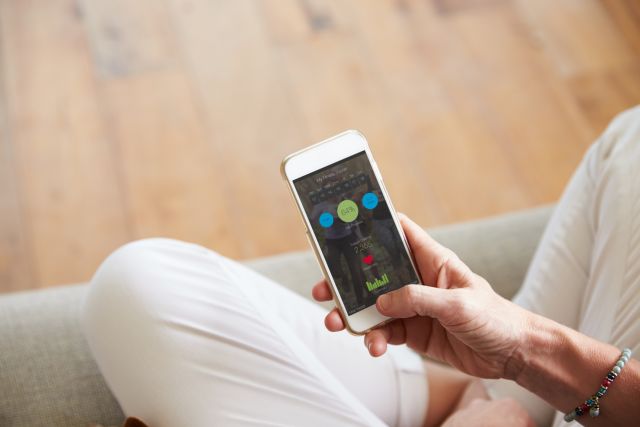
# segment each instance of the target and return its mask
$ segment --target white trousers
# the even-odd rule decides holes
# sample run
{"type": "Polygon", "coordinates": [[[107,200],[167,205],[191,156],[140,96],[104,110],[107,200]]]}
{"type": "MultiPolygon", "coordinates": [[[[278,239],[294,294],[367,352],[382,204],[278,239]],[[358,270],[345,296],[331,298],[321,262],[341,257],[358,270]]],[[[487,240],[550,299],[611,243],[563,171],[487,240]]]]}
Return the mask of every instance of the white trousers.
{"type": "Polygon", "coordinates": [[[85,334],[99,367],[125,414],[142,418],[152,427],[261,425],[318,426],[416,426],[421,424],[426,411],[428,387],[421,357],[405,347],[396,347],[383,357],[375,359],[370,357],[361,340],[346,333],[331,333],[325,330],[323,308],[237,263],[200,246],[167,239],[149,239],[128,244],[114,252],[100,267],[91,283],[84,311],[85,334]]]}
{"type": "MultiPolygon", "coordinates": [[[[640,106],[619,115],[590,149],[569,183],[546,229],[523,285],[513,301],[528,309],[564,324],[601,341],[610,343],[622,349],[626,347],[633,349],[635,355],[640,354],[640,106]]],[[[517,398],[540,425],[569,426],[562,419],[563,415],[552,408],[541,399],[510,381],[485,381],[489,395],[495,398],[510,396],[517,398]]]]}
{"type": "MultiPolygon", "coordinates": [[[[86,301],[83,320],[87,339],[103,375],[126,414],[141,417],[153,427],[240,425],[368,425],[421,425],[428,401],[426,377],[421,359],[404,347],[391,347],[387,355],[377,359],[371,358],[359,339],[344,333],[328,333],[323,326],[324,309],[238,264],[202,247],[165,239],[150,239],[129,244],[116,251],[103,263],[93,279],[86,301]]],[[[601,340],[640,352],[640,125],[640,109],[636,108],[619,116],[586,155],[567,188],[547,228],[522,289],[515,299],[519,304],[601,340]]],[[[549,425],[556,412],[546,403],[509,381],[486,381],[488,394],[496,398],[508,395],[518,398],[540,425],[549,425]]],[[[562,425],[559,414],[552,423],[562,425]]]]}

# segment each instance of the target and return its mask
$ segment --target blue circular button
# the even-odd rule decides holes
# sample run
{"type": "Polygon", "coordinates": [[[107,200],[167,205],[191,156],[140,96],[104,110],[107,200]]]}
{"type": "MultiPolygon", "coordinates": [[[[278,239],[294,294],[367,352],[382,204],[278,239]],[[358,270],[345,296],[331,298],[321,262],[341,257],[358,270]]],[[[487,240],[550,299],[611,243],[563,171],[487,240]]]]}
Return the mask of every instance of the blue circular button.
{"type": "Polygon", "coordinates": [[[371,192],[370,192],[363,194],[362,200],[362,204],[365,208],[370,210],[375,208],[378,204],[378,197],[375,193],[371,192]]]}
{"type": "Polygon", "coordinates": [[[331,227],[333,225],[334,219],[332,214],[328,212],[323,212],[320,216],[319,218],[319,222],[322,227],[327,228],[331,227]]]}

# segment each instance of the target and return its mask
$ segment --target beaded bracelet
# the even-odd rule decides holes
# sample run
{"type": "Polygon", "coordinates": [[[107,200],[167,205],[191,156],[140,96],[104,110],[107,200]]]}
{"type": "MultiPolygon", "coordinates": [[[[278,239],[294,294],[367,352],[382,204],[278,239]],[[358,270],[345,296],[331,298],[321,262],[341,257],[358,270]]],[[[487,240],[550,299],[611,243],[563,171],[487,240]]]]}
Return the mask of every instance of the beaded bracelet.
{"type": "Polygon", "coordinates": [[[632,352],[629,348],[625,348],[622,352],[621,356],[611,370],[607,374],[597,392],[589,398],[582,404],[577,407],[572,411],[566,414],[563,419],[567,422],[570,422],[583,415],[588,409],[590,417],[597,417],[600,413],[599,401],[606,393],[609,387],[614,381],[620,373],[625,364],[631,356],[632,352]]]}

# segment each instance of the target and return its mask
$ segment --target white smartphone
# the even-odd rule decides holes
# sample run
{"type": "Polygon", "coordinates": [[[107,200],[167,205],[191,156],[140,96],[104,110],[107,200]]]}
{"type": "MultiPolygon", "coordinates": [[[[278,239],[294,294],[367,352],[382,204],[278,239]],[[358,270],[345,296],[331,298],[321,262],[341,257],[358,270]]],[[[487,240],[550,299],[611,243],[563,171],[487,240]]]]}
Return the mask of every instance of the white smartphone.
{"type": "Polygon", "coordinates": [[[288,156],[282,161],[281,172],[289,187],[305,223],[307,236],[330,288],[335,302],[350,333],[360,335],[390,320],[376,311],[375,302],[378,296],[406,285],[420,283],[420,278],[408,245],[394,209],[366,140],[359,131],[350,130],[288,156]]]}

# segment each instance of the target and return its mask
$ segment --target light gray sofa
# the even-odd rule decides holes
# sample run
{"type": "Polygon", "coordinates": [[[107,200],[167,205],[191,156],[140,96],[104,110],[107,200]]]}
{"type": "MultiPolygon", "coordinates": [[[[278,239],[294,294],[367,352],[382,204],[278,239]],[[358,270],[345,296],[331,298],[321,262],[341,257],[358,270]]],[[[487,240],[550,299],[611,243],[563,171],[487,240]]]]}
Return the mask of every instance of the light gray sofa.
{"type": "MultiPolygon", "coordinates": [[[[44,290],[10,294],[0,296],[0,427],[37,426],[58,427],[85,427],[95,423],[106,425],[119,425],[123,420],[122,411],[107,387],[91,356],[80,329],[78,314],[87,285],[73,285],[44,290]]],[[[474,271],[488,279],[499,293],[510,298],[520,285],[551,211],[552,207],[543,207],[527,211],[434,229],[430,232],[438,240],[455,251],[474,271]]],[[[309,298],[311,284],[321,276],[316,262],[310,252],[297,252],[245,262],[252,268],[309,298]]]]}

